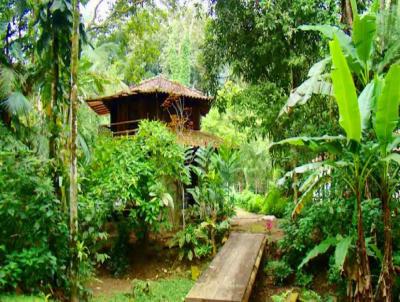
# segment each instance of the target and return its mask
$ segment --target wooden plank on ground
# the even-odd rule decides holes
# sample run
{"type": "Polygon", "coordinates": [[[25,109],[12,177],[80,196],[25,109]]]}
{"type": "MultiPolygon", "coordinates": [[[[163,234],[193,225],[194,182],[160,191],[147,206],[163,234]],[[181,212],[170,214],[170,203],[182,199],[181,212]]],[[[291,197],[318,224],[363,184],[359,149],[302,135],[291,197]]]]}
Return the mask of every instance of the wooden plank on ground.
{"type": "Polygon", "coordinates": [[[265,234],[243,233],[232,233],[227,241],[220,251],[212,261],[209,267],[201,276],[186,297],[185,302],[247,302],[250,295],[261,259],[266,240],[265,234]]]}

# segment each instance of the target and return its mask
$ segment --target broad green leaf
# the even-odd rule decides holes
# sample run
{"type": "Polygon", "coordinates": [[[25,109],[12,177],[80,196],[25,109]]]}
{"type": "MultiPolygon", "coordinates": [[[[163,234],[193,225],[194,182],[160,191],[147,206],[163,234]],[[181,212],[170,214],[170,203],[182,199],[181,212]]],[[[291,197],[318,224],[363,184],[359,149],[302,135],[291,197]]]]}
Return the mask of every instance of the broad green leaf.
{"type": "Polygon", "coordinates": [[[306,256],[298,267],[298,269],[300,269],[311,260],[316,257],[327,252],[330,247],[336,244],[337,239],[333,237],[329,237],[323,241],[318,245],[313,248],[306,256]]]}
{"type": "Polygon", "coordinates": [[[339,123],[345,131],[349,140],[360,142],[361,138],[361,121],[357,98],[356,90],[352,76],[346,60],[341,49],[338,38],[335,36],[334,40],[329,43],[331,56],[333,63],[332,78],[334,94],[338,105],[340,118],[339,123]]]}
{"type": "Polygon", "coordinates": [[[317,137],[305,137],[307,136],[299,137],[295,137],[286,139],[276,142],[275,142],[270,146],[278,145],[287,144],[295,146],[307,146],[313,143],[339,141],[346,139],[342,136],[333,136],[323,135],[325,136],[317,137]]]}
{"type": "Polygon", "coordinates": [[[373,82],[368,83],[365,87],[361,93],[358,98],[359,107],[361,118],[361,122],[362,128],[363,130],[367,128],[371,116],[371,112],[373,107],[374,83],[374,80],[373,82]]]}
{"type": "Polygon", "coordinates": [[[342,270],[344,263],[346,257],[349,249],[351,245],[352,241],[352,237],[345,237],[338,242],[335,251],[335,256],[334,254],[335,259],[335,263],[336,267],[342,270]]]}
{"type": "Polygon", "coordinates": [[[393,153],[387,156],[382,160],[386,161],[393,161],[400,165],[400,154],[396,153],[393,153]]]}
{"type": "Polygon", "coordinates": [[[372,49],[376,31],[376,19],[375,15],[371,14],[367,14],[363,16],[356,15],[354,19],[353,28],[352,39],[356,49],[357,54],[360,60],[364,65],[364,67],[367,67],[369,62],[371,58],[372,49]]]}
{"type": "Polygon", "coordinates": [[[293,218],[300,213],[306,203],[311,200],[315,192],[325,184],[329,182],[331,178],[327,173],[327,168],[321,168],[321,169],[309,177],[302,185],[299,190],[302,194],[295,206],[294,210],[292,212],[292,218],[293,218]]]}
{"type": "Polygon", "coordinates": [[[351,7],[352,11],[354,17],[357,17],[358,15],[358,10],[356,0],[350,0],[351,7]]]}
{"type": "Polygon", "coordinates": [[[384,80],[384,81],[381,93],[378,97],[376,107],[375,130],[378,139],[383,146],[387,146],[392,140],[393,136],[393,132],[398,123],[399,115],[400,87],[398,82],[400,78],[400,65],[392,65],[384,80]]]}

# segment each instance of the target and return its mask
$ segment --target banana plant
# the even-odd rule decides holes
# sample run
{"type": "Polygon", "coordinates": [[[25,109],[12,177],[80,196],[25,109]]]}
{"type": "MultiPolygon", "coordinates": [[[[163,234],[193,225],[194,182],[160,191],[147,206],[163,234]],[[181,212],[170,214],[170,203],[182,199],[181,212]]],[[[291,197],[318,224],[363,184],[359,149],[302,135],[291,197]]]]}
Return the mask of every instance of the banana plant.
{"type": "MultiPolygon", "coordinates": [[[[352,73],[355,75],[357,86],[366,89],[365,93],[371,90],[372,84],[375,76],[382,75],[389,69],[390,65],[394,64],[400,60],[400,10],[393,7],[378,12],[378,5],[377,1],[371,6],[370,10],[362,15],[358,14],[355,1],[352,1],[352,5],[354,20],[351,36],[336,26],[326,25],[304,25],[299,27],[300,30],[307,31],[318,31],[322,36],[331,40],[335,35],[338,39],[352,73]]],[[[290,112],[294,107],[306,104],[313,95],[322,95],[327,96],[332,95],[331,84],[329,73],[329,68],[332,63],[331,56],[329,55],[313,65],[309,71],[308,78],[298,87],[292,91],[285,105],[281,110],[280,115],[290,112]]]]}
{"type": "MultiPolygon", "coordinates": [[[[332,62],[331,80],[333,85],[333,93],[339,109],[339,123],[346,134],[345,139],[340,136],[328,136],[316,138],[305,137],[291,138],[274,144],[288,144],[308,147],[312,150],[326,153],[330,155],[328,160],[308,164],[298,168],[284,176],[290,177],[290,173],[302,173],[313,172],[301,188],[303,194],[295,207],[293,214],[299,213],[305,202],[312,199],[312,194],[325,183],[323,179],[329,179],[329,171],[335,169],[343,172],[344,178],[356,199],[358,235],[357,246],[358,263],[359,267],[356,290],[354,297],[356,301],[373,301],[371,277],[364,234],[361,207],[363,193],[367,180],[376,174],[380,185],[381,198],[384,210],[385,236],[385,253],[379,287],[386,286],[382,291],[388,296],[393,275],[391,255],[391,231],[390,212],[389,165],[400,165],[400,155],[392,151],[399,144],[399,139],[394,132],[400,119],[398,115],[400,96],[400,90],[395,80],[400,78],[400,65],[391,65],[385,77],[376,75],[372,83],[367,83],[358,97],[356,86],[346,54],[346,48],[343,47],[339,36],[335,34],[329,45],[332,62]],[[367,129],[375,135],[373,140],[367,134],[367,129]],[[369,129],[366,127],[373,124],[369,129]]],[[[368,67],[368,61],[358,61],[364,69],[368,67]]],[[[355,75],[356,81],[360,79],[355,75]]]]}

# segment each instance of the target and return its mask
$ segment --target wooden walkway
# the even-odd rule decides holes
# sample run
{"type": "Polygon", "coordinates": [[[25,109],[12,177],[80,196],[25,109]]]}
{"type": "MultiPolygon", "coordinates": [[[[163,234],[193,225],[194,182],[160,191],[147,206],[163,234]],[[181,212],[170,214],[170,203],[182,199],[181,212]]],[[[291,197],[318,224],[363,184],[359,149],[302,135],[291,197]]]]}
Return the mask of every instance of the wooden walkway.
{"type": "Polygon", "coordinates": [[[266,242],[266,238],[265,234],[240,233],[232,233],[227,241],[220,251],[213,260],[208,269],[204,272],[186,297],[185,302],[247,302],[249,298],[261,259],[266,242]]]}

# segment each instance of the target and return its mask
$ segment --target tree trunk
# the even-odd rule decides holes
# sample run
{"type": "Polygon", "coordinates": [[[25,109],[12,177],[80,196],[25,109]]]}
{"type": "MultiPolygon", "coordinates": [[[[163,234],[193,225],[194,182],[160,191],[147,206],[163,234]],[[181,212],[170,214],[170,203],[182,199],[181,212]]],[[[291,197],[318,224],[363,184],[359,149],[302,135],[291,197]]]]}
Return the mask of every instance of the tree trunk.
{"type": "Polygon", "coordinates": [[[358,273],[355,292],[354,296],[354,300],[358,302],[363,302],[374,301],[373,296],[371,280],[371,276],[368,256],[367,254],[363,224],[361,202],[361,191],[356,192],[357,204],[357,229],[358,233],[357,248],[358,255],[357,259],[358,265],[358,273]]]}
{"type": "Polygon", "coordinates": [[[70,147],[70,188],[69,192],[70,200],[70,243],[71,257],[70,270],[71,292],[71,302],[78,302],[78,270],[79,262],[77,252],[78,219],[77,180],[77,120],[78,98],[78,85],[77,81],[78,77],[79,31],[79,0],[73,0],[73,29],[71,41],[71,87],[70,104],[71,108],[70,113],[71,128],[70,147]]]}
{"type": "Polygon", "coordinates": [[[382,178],[382,183],[381,188],[382,192],[381,197],[383,211],[384,233],[384,256],[380,276],[378,282],[377,291],[377,295],[381,301],[390,302],[393,300],[392,292],[394,271],[393,261],[392,240],[391,210],[390,209],[390,196],[388,188],[387,170],[385,166],[382,178]]]}
{"type": "Polygon", "coordinates": [[[52,74],[51,93],[50,110],[49,123],[50,127],[49,148],[49,158],[53,160],[52,171],[53,185],[58,199],[61,201],[62,198],[59,180],[60,174],[58,155],[57,144],[57,138],[59,137],[58,116],[59,109],[58,106],[58,96],[59,74],[59,63],[58,59],[59,47],[58,38],[54,28],[52,30],[52,74]]]}
{"type": "Polygon", "coordinates": [[[341,23],[346,24],[350,30],[351,27],[352,29],[353,21],[353,17],[351,4],[350,0],[341,0],[341,8],[342,12],[341,19],[341,23]]]}

